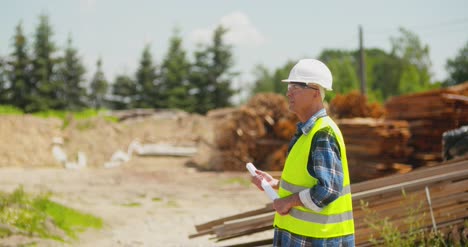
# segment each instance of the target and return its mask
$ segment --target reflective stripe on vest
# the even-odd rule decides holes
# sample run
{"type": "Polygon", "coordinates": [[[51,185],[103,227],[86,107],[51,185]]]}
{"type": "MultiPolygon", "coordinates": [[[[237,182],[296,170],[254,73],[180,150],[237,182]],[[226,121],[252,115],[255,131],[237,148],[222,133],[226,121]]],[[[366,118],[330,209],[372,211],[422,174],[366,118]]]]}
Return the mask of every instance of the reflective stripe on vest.
{"type": "Polygon", "coordinates": [[[295,207],[291,209],[288,215],[282,216],[276,213],[275,218],[274,225],[278,227],[299,235],[317,238],[330,238],[348,235],[354,233],[354,224],[352,210],[352,202],[348,169],[347,165],[346,152],[342,135],[335,123],[328,117],[322,117],[317,120],[312,130],[306,135],[302,135],[296,142],[292,148],[287,158],[280,183],[280,187],[278,192],[280,197],[285,197],[298,192],[311,188],[316,185],[317,179],[309,175],[307,168],[312,139],[316,132],[321,129],[329,126],[333,131],[339,145],[344,178],[342,191],[340,197],[318,212],[313,211],[304,207],[295,207]]]}

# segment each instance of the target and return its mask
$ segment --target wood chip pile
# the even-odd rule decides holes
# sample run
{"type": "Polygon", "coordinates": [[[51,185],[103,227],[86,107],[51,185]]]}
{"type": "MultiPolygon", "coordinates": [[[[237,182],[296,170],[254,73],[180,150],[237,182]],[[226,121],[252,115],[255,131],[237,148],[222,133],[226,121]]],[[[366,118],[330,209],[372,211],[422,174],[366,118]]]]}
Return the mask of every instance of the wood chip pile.
{"type": "Polygon", "coordinates": [[[415,152],[412,156],[412,164],[418,165],[441,160],[442,146],[442,134],[446,131],[458,128],[468,124],[468,82],[455,86],[437,90],[391,98],[385,105],[387,114],[387,119],[401,120],[405,120],[409,122],[411,137],[409,143],[414,148],[415,152]]]}
{"type": "MultiPolygon", "coordinates": [[[[355,222],[355,230],[356,246],[371,246],[369,239],[371,235],[378,239],[380,231],[370,227],[371,223],[379,225],[385,219],[402,232],[408,231],[410,225],[406,220],[413,218],[413,223],[419,223],[414,230],[425,229],[429,231],[435,225],[454,246],[463,246],[468,243],[468,229],[466,225],[468,218],[468,157],[443,163],[438,166],[421,168],[406,174],[399,174],[371,180],[351,185],[353,201],[353,211],[355,222]]],[[[197,232],[189,237],[193,238],[204,235],[214,235],[213,239],[220,241],[272,229],[274,215],[271,203],[262,208],[218,219],[195,226],[197,232]]],[[[261,244],[265,245],[273,243],[271,238],[259,241],[230,246],[256,246],[261,244]]]]}
{"type": "Polygon", "coordinates": [[[349,119],[338,119],[336,122],[343,134],[346,146],[348,162],[351,180],[354,183],[395,173],[405,173],[411,171],[411,166],[405,164],[413,150],[408,146],[408,141],[410,137],[408,122],[404,121],[394,121],[381,119],[367,118],[351,118],[349,119]]]}
{"type": "Polygon", "coordinates": [[[222,121],[219,121],[215,129],[216,136],[215,141],[218,151],[213,156],[211,162],[215,164],[222,164],[215,168],[220,170],[241,171],[245,171],[245,165],[248,161],[254,163],[259,169],[275,171],[282,170],[289,140],[294,134],[297,117],[288,111],[288,104],[284,96],[278,94],[268,93],[255,95],[246,105],[228,112],[224,116],[222,121]]]}

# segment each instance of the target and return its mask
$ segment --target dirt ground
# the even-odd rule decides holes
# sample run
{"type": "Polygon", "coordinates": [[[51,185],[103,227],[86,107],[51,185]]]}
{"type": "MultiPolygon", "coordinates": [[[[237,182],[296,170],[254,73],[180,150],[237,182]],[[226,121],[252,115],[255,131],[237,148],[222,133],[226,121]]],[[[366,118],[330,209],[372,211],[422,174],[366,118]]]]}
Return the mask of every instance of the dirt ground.
{"type": "MultiPolygon", "coordinates": [[[[89,230],[79,235],[79,240],[70,240],[66,243],[17,236],[1,239],[0,246],[20,246],[30,243],[35,243],[39,246],[219,246],[269,238],[273,234],[269,231],[216,243],[208,235],[191,239],[187,236],[196,232],[194,226],[208,221],[262,207],[269,202],[268,197],[249,184],[249,172],[202,172],[195,168],[185,166],[190,157],[143,157],[134,155],[130,161],[118,167],[105,168],[101,165],[118,149],[125,149],[129,142],[136,138],[148,143],[166,143],[182,145],[187,144],[200,146],[200,139],[210,143],[213,137],[213,124],[201,116],[179,115],[171,115],[164,117],[140,119],[111,124],[100,120],[85,122],[71,122],[69,126],[64,127],[62,122],[54,119],[41,119],[29,116],[13,117],[0,116],[0,190],[9,192],[22,185],[27,193],[52,192],[52,199],[81,211],[103,218],[104,226],[101,230],[89,230]],[[62,136],[65,141],[64,147],[70,157],[78,150],[86,153],[88,157],[88,167],[78,170],[68,170],[58,164],[51,155],[51,141],[54,136],[62,136]]],[[[199,148],[199,152],[207,152],[203,148],[199,148]]]]}
{"type": "Polygon", "coordinates": [[[189,235],[195,233],[195,225],[226,216],[262,207],[268,202],[268,198],[246,182],[249,178],[247,173],[225,172],[220,173],[208,172],[199,172],[184,165],[186,158],[151,158],[134,158],[123,167],[112,169],[89,169],[73,171],[56,168],[27,169],[23,168],[1,168],[0,173],[0,187],[5,191],[12,191],[21,183],[26,191],[31,192],[49,191],[53,193],[52,199],[77,209],[101,217],[105,225],[102,230],[89,230],[81,235],[79,240],[63,244],[54,242],[14,237],[2,240],[2,246],[17,246],[35,241],[40,246],[154,246],[219,246],[268,238],[273,235],[270,231],[217,243],[205,236],[189,239],[189,235]],[[139,206],[129,206],[129,204],[139,204],[139,206]]]}

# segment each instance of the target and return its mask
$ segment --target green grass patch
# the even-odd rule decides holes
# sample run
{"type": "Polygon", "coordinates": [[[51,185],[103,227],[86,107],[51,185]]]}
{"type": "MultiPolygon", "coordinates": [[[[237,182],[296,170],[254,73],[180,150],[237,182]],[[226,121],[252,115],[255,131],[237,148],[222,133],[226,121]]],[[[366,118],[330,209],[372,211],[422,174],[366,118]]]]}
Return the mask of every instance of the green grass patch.
{"type": "Polygon", "coordinates": [[[176,201],[172,200],[170,200],[167,202],[167,206],[172,208],[176,208],[180,206],[179,205],[176,201]]]}
{"type": "Polygon", "coordinates": [[[140,207],[141,205],[141,203],[133,202],[129,203],[122,204],[122,206],[129,207],[140,207]]]}
{"type": "Polygon", "coordinates": [[[152,199],[153,202],[158,202],[162,201],[162,198],[157,197],[155,197],[153,198],[152,199]]]}
{"type": "Polygon", "coordinates": [[[20,115],[24,114],[22,110],[14,106],[6,105],[0,105],[0,115],[20,115]]]}
{"type": "MultiPolygon", "coordinates": [[[[96,217],[65,206],[49,199],[49,194],[42,194],[38,196],[33,196],[25,193],[21,186],[10,194],[2,192],[0,192],[0,223],[8,226],[21,234],[32,235],[36,235],[45,238],[49,238],[61,241],[64,241],[63,236],[52,230],[50,224],[51,222],[54,228],[58,229],[63,232],[69,237],[73,239],[77,239],[77,233],[90,228],[100,229],[103,225],[102,219],[96,217]]],[[[0,237],[10,236],[13,233],[7,229],[0,230],[0,237]]]]}

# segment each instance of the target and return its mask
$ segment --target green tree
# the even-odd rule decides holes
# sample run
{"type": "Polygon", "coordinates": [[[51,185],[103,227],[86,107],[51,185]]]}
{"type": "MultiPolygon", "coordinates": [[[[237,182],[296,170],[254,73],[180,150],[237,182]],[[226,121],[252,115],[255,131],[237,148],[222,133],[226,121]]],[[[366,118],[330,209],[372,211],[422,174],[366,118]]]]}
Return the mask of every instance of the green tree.
{"type": "Polygon", "coordinates": [[[193,86],[193,90],[190,92],[195,102],[193,107],[193,111],[199,113],[205,113],[210,110],[214,108],[214,104],[211,98],[211,94],[213,93],[213,87],[209,85],[210,81],[206,79],[209,72],[209,54],[206,49],[201,50],[200,47],[194,54],[195,60],[192,66],[192,69],[189,78],[190,78],[190,82],[193,86]]]}
{"type": "Polygon", "coordinates": [[[399,83],[399,94],[418,92],[429,89],[431,87],[430,83],[431,77],[430,71],[431,65],[429,54],[429,49],[428,45],[423,45],[418,36],[410,31],[400,27],[400,37],[391,38],[392,48],[391,54],[399,58],[402,65],[402,72],[399,83]]]}
{"type": "Polygon", "coordinates": [[[114,96],[113,103],[113,109],[130,109],[135,107],[135,99],[137,95],[137,89],[135,81],[130,77],[126,75],[120,75],[116,77],[115,81],[112,86],[112,95],[114,96]]]}
{"type": "Polygon", "coordinates": [[[268,69],[262,65],[257,65],[254,71],[255,80],[252,91],[252,94],[255,94],[263,92],[272,92],[281,94],[285,95],[287,91],[287,87],[285,83],[281,82],[281,80],[288,78],[290,70],[291,70],[295,63],[292,61],[288,61],[286,64],[270,73],[268,69]]]}
{"type": "Polygon", "coordinates": [[[232,53],[232,47],[223,41],[223,36],[228,30],[220,26],[215,29],[213,36],[212,44],[204,48],[199,48],[199,50],[195,52],[195,62],[192,67],[191,79],[190,80],[195,89],[192,92],[195,99],[195,111],[199,113],[205,113],[209,110],[216,108],[231,106],[230,99],[235,92],[230,86],[234,77],[237,73],[231,72],[234,63],[232,53]]]}
{"type": "Polygon", "coordinates": [[[319,55],[319,59],[327,65],[332,73],[333,77],[333,91],[327,94],[333,95],[337,93],[344,94],[348,93],[354,90],[358,90],[359,86],[359,80],[357,74],[358,64],[356,59],[353,55],[353,51],[337,50],[325,50],[319,55]]]}
{"type": "Polygon", "coordinates": [[[468,81],[468,41],[467,41],[464,47],[459,50],[458,53],[454,59],[449,59],[446,64],[446,68],[449,75],[449,77],[444,83],[445,86],[449,86],[459,84],[468,81]]]}
{"type": "Polygon", "coordinates": [[[9,66],[8,70],[5,68],[10,85],[7,90],[8,94],[6,95],[8,104],[12,105],[25,110],[34,108],[31,101],[32,96],[35,91],[34,85],[32,84],[31,77],[31,72],[30,59],[28,55],[27,44],[27,40],[23,32],[21,21],[16,27],[16,32],[13,41],[14,50],[10,56],[9,66]]]}
{"type": "Polygon", "coordinates": [[[82,63],[77,51],[72,45],[72,41],[69,37],[63,60],[59,65],[58,72],[59,90],[56,92],[57,96],[58,105],[57,109],[79,110],[83,109],[86,105],[86,90],[83,84],[84,80],[85,68],[82,63]]]}
{"type": "Polygon", "coordinates": [[[91,81],[90,86],[90,93],[89,95],[92,105],[95,109],[99,109],[104,107],[106,103],[106,96],[108,88],[108,83],[102,70],[102,62],[100,58],[99,58],[97,62],[97,68],[95,73],[91,81]]]}
{"type": "MultiPolygon", "coordinates": [[[[399,94],[399,87],[400,77],[402,73],[402,65],[397,57],[379,49],[365,49],[366,58],[366,75],[367,81],[366,81],[368,93],[368,98],[374,101],[382,102],[389,97],[399,94]]],[[[356,59],[359,55],[357,50],[355,54],[356,59]]]]}
{"type": "Polygon", "coordinates": [[[160,98],[159,90],[163,90],[157,80],[158,78],[156,70],[156,66],[153,64],[153,60],[152,56],[150,52],[150,46],[146,45],[142,53],[139,66],[136,73],[136,77],[137,93],[138,97],[136,100],[136,106],[142,108],[151,108],[162,107],[164,100],[160,98]]]}
{"type": "Polygon", "coordinates": [[[220,26],[215,29],[213,37],[213,43],[209,50],[212,55],[212,62],[210,70],[210,76],[207,78],[212,81],[210,84],[214,86],[214,91],[212,96],[214,96],[213,101],[215,108],[225,107],[231,105],[230,99],[235,92],[231,87],[232,82],[233,78],[237,73],[230,72],[233,66],[234,66],[234,62],[232,52],[232,47],[228,45],[223,41],[223,36],[228,30],[220,26]]]}
{"type": "Polygon", "coordinates": [[[32,83],[35,91],[31,98],[33,103],[26,106],[25,111],[38,111],[56,108],[58,104],[56,92],[60,89],[61,86],[57,80],[56,76],[54,73],[59,60],[54,55],[57,50],[56,45],[52,42],[53,30],[49,23],[49,18],[45,15],[41,15],[39,18],[39,24],[36,30],[34,44],[32,63],[32,83]]]}
{"type": "Polygon", "coordinates": [[[164,59],[161,68],[161,82],[164,86],[165,90],[162,97],[165,101],[164,107],[171,108],[176,108],[183,109],[187,111],[193,111],[194,100],[189,94],[189,92],[191,85],[188,80],[190,69],[190,64],[186,57],[186,53],[182,46],[182,40],[177,30],[176,30],[173,36],[170,40],[169,50],[164,59]]]}
{"type": "Polygon", "coordinates": [[[6,63],[2,57],[0,57],[0,104],[9,104],[8,95],[8,89],[6,71],[6,67],[5,65],[6,63]]]}

